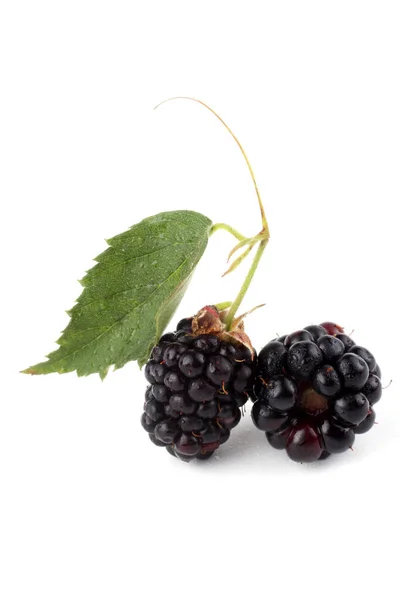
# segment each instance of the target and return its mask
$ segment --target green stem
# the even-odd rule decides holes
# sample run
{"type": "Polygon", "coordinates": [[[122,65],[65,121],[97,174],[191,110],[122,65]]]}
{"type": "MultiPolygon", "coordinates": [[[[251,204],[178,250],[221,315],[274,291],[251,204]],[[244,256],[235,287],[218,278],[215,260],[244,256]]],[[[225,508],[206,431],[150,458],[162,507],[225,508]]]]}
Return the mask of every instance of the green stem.
{"type": "Polygon", "coordinates": [[[210,235],[221,229],[225,230],[235,237],[237,240],[242,241],[246,240],[247,238],[241,234],[235,229],[229,225],[224,223],[215,223],[211,228],[210,235]]]}
{"type": "MultiPolygon", "coordinates": [[[[211,112],[224,126],[236,142],[245,160],[253,182],[257,198],[261,216],[262,228],[259,234],[251,238],[246,238],[229,225],[222,223],[218,223],[212,226],[210,235],[219,229],[224,229],[230,233],[242,243],[237,245],[231,253],[230,256],[243,245],[249,244],[251,250],[255,242],[260,242],[255,256],[246,278],[240,290],[238,295],[230,308],[226,320],[226,325],[228,332],[232,325],[235,314],[244,297],[251,282],[270,236],[269,229],[261,197],[252,167],[243,147],[236,136],[223,119],[211,108],[207,104],[200,100],[192,97],[181,96],[181,97],[170,98],[158,104],[155,108],[171,100],[178,99],[187,99],[199,103],[211,112]]],[[[248,250],[246,250],[243,255],[236,260],[234,264],[234,268],[247,256],[248,250]]]]}
{"type": "Polygon", "coordinates": [[[225,321],[227,330],[229,331],[232,325],[233,320],[236,313],[248,289],[253,278],[263,253],[268,242],[267,238],[261,241],[258,248],[249,271],[243,284],[237,296],[231,306],[225,321]]]}

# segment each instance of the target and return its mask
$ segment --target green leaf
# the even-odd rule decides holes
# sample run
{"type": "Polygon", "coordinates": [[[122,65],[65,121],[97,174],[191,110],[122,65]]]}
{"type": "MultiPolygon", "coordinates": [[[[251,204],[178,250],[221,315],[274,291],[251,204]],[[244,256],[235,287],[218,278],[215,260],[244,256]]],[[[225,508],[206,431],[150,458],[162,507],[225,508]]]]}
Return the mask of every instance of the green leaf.
{"type": "Polygon", "coordinates": [[[140,366],[146,362],[153,347],[168,324],[182,297],[192,274],[206,247],[211,227],[211,221],[203,215],[192,211],[176,211],[162,213],[145,219],[125,232],[106,241],[111,246],[95,259],[97,263],[80,281],[84,288],[74,307],[68,313],[72,318],[58,341],[59,348],[47,356],[49,360],[38,364],[23,372],[31,374],[64,373],[76,370],[78,375],[82,376],[98,372],[103,379],[111,365],[121,369],[128,361],[137,360],[140,366]]]}

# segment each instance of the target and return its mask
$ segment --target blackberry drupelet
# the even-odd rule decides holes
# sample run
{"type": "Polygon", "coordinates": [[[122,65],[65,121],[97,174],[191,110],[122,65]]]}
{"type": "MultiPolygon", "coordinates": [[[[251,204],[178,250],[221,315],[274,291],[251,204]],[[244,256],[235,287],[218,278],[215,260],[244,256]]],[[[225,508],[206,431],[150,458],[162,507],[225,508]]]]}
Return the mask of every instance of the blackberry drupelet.
{"type": "Polygon", "coordinates": [[[254,392],[255,401],[252,410],[252,418],[256,427],[264,432],[271,446],[277,449],[285,449],[289,457],[296,462],[311,462],[328,458],[331,454],[344,452],[353,446],[355,435],[369,431],[375,423],[375,412],[372,407],[382,396],[381,372],[373,355],[366,349],[357,345],[336,323],[326,322],[319,325],[312,325],[288,335],[280,337],[270,342],[260,351],[255,375],[254,392]]]}
{"type": "Polygon", "coordinates": [[[230,432],[241,420],[241,408],[248,400],[254,386],[254,350],[232,338],[217,326],[207,324],[200,331],[208,330],[213,333],[198,333],[200,328],[193,326],[193,319],[183,319],[178,323],[176,332],[163,335],[152,351],[151,357],[145,368],[145,376],[149,383],[145,396],[144,412],[142,416],[142,425],[152,441],[157,445],[166,447],[169,453],[185,461],[189,461],[195,458],[203,460],[211,457],[215,450],[229,439],[230,432]]]}

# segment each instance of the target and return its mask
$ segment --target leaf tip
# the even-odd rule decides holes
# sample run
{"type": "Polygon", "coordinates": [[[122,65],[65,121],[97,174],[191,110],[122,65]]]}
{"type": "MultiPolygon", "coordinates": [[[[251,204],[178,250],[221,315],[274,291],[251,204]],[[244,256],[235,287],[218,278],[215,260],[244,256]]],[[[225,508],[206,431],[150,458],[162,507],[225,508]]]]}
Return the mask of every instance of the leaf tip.
{"type": "Polygon", "coordinates": [[[24,370],[22,370],[18,373],[32,375],[36,375],[40,374],[36,371],[35,371],[34,367],[30,367],[24,370]]]}
{"type": "Polygon", "coordinates": [[[100,368],[99,370],[99,374],[101,381],[104,381],[108,373],[109,367],[107,366],[108,367],[100,368]]]}

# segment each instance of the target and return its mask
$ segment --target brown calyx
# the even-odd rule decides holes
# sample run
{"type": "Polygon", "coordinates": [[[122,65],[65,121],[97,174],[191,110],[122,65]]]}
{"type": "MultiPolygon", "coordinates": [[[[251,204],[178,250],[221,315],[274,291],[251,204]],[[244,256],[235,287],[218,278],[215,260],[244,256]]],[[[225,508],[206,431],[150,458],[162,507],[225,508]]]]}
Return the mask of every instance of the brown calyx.
{"type": "Polygon", "coordinates": [[[204,334],[213,334],[217,335],[224,330],[224,325],[221,319],[220,314],[217,309],[213,306],[205,306],[193,317],[192,326],[192,330],[194,335],[198,336],[204,334]]]}
{"type": "Polygon", "coordinates": [[[216,336],[222,340],[236,345],[240,344],[245,346],[252,352],[252,359],[254,356],[254,349],[250,340],[249,336],[245,333],[243,319],[236,319],[233,324],[233,328],[229,331],[226,330],[226,326],[224,320],[228,312],[227,310],[223,311],[219,311],[215,306],[205,306],[194,316],[192,324],[192,331],[195,336],[206,334],[211,334],[216,336]]]}

